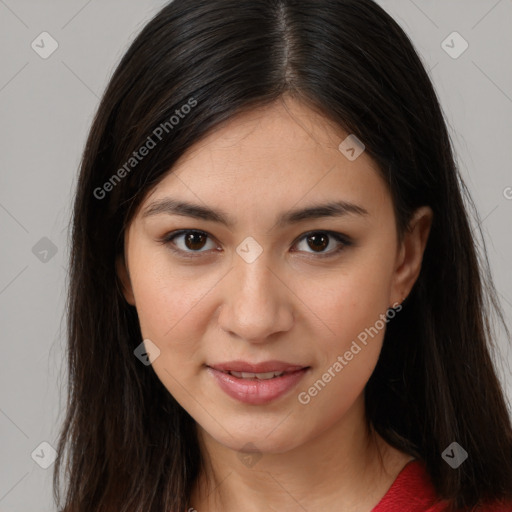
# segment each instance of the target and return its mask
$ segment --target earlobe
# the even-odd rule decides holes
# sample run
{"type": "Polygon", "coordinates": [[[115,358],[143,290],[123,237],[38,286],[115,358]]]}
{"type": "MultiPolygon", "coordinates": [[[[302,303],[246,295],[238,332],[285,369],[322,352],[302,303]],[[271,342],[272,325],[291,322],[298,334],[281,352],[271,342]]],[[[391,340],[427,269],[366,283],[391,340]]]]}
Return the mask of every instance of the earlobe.
{"type": "Polygon", "coordinates": [[[121,285],[122,292],[126,300],[130,305],[135,306],[135,301],[128,271],[122,254],[116,260],[116,271],[119,282],[121,285]]]}
{"type": "Polygon", "coordinates": [[[422,206],[415,211],[404,234],[404,237],[397,258],[397,265],[393,282],[392,295],[396,301],[401,302],[401,299],[408,296],[421,271],[421,267],[424,251],[426,247],[432,223],[433,215],[432,209],[427,206],[422,206]]]}

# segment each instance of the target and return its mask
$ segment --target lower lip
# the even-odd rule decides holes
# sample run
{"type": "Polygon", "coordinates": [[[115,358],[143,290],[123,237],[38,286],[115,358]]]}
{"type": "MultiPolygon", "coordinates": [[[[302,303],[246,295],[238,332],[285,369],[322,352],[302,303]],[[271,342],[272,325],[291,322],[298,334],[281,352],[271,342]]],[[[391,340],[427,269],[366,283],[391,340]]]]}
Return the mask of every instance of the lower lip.
{"type": "Polygon", "coordinates": [[[224,372],[208,367],[207,369],[210,374],[214,376],[222,390],[231,397],[235,399],[248,404],[259,405],[268,403],[283,395],[295,387],[305,374],[309,368],[306,368],[274,378],[265,380],[252,380],[239,378],[224,372]]]}

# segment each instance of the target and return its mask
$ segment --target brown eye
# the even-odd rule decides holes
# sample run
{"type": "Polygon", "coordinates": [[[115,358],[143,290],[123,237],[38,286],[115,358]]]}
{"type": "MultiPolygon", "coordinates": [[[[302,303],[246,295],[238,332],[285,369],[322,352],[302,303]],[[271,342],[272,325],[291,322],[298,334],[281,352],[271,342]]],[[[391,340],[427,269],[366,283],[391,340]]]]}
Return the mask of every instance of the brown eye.
{"type": "Polygon", "coordinates": [[[185,235],[184,240],[186,247],[192,250],[196,251],[202,248],[207,238],[205,234],[198,232],[190,232],[185,235]]]}
{"type": "MultiPolygon", "coordinates": [[[[193,230],[179,230],[181,231],[174,232],[165,237],[161,242],[162,243],[169,246],[170,249],[177,253],[186,257],[195,257],[209,251],[202,250],[205,246],[210,238],[208,234],[201,231],[193,230]]],[[[208,248],[210,249],[216,248],[212,242],[213,247],[208,248]]]]}
{"type": "Polygon", "coordinates": [[[298,242],[299,246],[303,239],[306,243],[306,248],[302,251],[311,254],[315,254],[319,257],[327,257],[335,255],[352,244],[351,240],[346,236],[340,233],[327,231],[316,231],[307,233],[300,238],[298,242]],[[326,249],[332,245],[331,250],[326,250],[326,249]]]}
{"type": "MultiPolygon", "coordinates": [[[[167,245],[171,250],[181,256],[193,258],[198,257],[213,250],[219,250],[212,241],[212,237],[207,233],[201,231],[188,229],[176,231],[163,238],[160,243],[167,245]],[[203,250],[207,245],[209,238],[212,243],[212,247],[203,250]]],[[[340,233],[327,231],[312,231],[303,235],[295,245],[299,244],[304,240],[306,243],[306,249],[298,252],[303,252],[313,254],[318,258],[334,256],[353,243],[349,237],[340,233]]]]}
{"type": "Polygon", "coordinates": [[[308,235],[306,239],[309,245],[313,250],[317,251],[323,251],[327,247],[329,243],[328,237],[325,233],[316,234],[308,235]]]}

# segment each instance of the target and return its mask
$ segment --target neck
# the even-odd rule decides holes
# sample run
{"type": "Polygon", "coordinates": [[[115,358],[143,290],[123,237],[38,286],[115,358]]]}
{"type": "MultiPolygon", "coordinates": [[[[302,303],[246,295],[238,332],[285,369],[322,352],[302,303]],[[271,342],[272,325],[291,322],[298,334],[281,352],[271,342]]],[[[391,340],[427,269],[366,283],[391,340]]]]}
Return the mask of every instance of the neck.
{"type": "Polygon", "coordinates": [[[371,510],[387,491],[402,468],[412,457],[391,447],[377,434],[369,430],[365,421],[363,401],[359,401],[342,419],[314,438],[288,451],[280,452],[278,447],[263,453],[243,454],[219,443],[198,426],[198,436],[205,464],[192,493],[190,505],[199,512],[204,510],[228,512],[242,510],[249,512],[266,510],[295,511],[302,508],[311,512],[329,509],[338,510],[350,510],[357,505],[357,510],[371,510]],[[359,417],[362,421],[353,421],[359,417]]]}

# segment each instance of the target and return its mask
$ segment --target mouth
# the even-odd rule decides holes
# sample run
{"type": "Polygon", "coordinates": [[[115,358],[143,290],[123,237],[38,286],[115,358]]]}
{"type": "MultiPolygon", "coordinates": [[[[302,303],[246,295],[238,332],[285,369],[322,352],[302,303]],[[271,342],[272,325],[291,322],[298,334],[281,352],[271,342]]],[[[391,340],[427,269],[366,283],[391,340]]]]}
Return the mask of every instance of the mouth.
{"type": "Polygon", "coordinates": [[[215,367],[207,366],[207,371],[214,379],[219,386],[227,395],[236,400],[245,403],[253,405],[262,405],[270,402],[289,393],[299,382],[312,367],[306,366],[288,365],[287,369],[261,372],[253,372],[239,371],[227,369],[219,369],[217,365],[215,367]]]}
{"type": "MultiPolygon", "coordinates": [[[[267,372],[258,373],[244,372],[229,371],[217,370],[222,372],[233,376],[240,379],[251,380],[268,380],[272,379],[293,373],[299,370],[284,372],[285,371],[267,372]]],[[[300,368],[305,369],[306,368],[300,368]]]]}
{"type": "Polygon", "coordinates": [[[244,374],[263,375],[269,373],[277,374],[284,373],[288,373],[305,368],[305,365],[295,364],[287,362],[275,360],[271,360],[258,363],[252,363],[241,360],[228,361],[228,362],[213,364],[208,366],[216,370],[226,372],[237,374],[244,374]]]}

